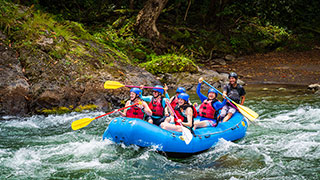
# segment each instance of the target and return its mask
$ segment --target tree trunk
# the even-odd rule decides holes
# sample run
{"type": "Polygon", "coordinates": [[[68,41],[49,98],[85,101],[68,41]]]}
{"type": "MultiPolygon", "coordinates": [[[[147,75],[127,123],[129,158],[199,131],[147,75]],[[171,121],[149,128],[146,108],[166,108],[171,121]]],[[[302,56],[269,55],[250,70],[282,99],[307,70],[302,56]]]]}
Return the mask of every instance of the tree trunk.
{"type": "Polygon", "coordinates": [[[147,38],[151,40],[155,40],[159,39],[160,35],[160,34],[156,26],[156,22],[162,10],[165,6],[168,0],[148,0],[145,5],[140,11],[138,14],[136,21],[136,30],[138,31],[139,35],[147,38]]]}

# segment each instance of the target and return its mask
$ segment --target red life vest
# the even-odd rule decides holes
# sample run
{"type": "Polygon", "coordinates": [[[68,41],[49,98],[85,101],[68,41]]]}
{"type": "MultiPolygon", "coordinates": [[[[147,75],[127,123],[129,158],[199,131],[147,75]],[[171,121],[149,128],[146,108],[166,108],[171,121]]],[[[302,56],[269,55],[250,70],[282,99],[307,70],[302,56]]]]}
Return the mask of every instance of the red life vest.
{"type": "MultiPolygon", "coordinates": [[[[184,105],[182,106],[183,112],[181,110],[179,105],[176,105],[175,109],[174,107],[174,110],[178,118],[182,120],[182,122],[188,122],[187,115],[186,117],[185,112],[188,107],[192,107],[193,112],[192,127],[193,127],[194,122],[194,118],[197,117],[197,112],[194,106],[187,104],[188,105],[184,105]]],[[[176,117],[174,117],[175,124],[178,125],[180,124],[175,121],[177,121],[176,117]]]]}
{"type": "Polygon", "coordinates": [[[148,104],[150,105],[148,105],[151,111],[152,111],[152,115],[155,116],[164,116],[164,109],[162,105],[162,101],[163,99],[162,97],[157,99],[153,98],[152,97],[152,101],[148,104]]]}
{"type": "Polygon", "coordinates": [[[178,100],[177,96],[174,96],[174,97],[171,103],[170,102],[171,107],[176,107],[177,103],[178,105],[178,100]]]}
{"type": "Polygon", "coordinates": [[[144,113],[141,108],[140,108],[136,105],[131,107],[127,110],[126,115],[126,117],[133,118],[143,119],[144,117],[144,113]]]}
{"type": "Polygon", "coordinates": [[[212,100],[213,101],[208,101],[208,99],[206,100],[200,105],[199,112],[199,116],[208,118],[212,119],[216,118],[215,117],[216,110],[213,107],[213,103],[217,101],[216,99],[212,100]]]}

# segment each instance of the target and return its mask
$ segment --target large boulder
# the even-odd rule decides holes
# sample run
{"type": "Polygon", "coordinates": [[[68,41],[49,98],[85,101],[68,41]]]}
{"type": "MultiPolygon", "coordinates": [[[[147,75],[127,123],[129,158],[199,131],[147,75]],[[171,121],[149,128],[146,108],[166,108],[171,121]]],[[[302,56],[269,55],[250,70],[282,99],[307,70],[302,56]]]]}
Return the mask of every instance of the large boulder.
{"type": "Polygon", "coordinates": [[[9,47],[4,45],[3,41],[6,37],[0,31],[0,91],[0,113],[8,115],[24,115],[29,112],[28,105],[29,85],[26,78],[23,74],[21,66],[19,61],[16,56],[16,52],[9,47]]]}

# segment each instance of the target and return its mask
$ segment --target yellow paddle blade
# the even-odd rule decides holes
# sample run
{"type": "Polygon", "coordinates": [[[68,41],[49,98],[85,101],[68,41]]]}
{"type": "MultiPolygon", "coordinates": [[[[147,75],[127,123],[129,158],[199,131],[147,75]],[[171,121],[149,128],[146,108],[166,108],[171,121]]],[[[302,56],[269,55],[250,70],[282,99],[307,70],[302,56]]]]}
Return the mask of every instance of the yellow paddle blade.
{"type": "Polygon", "coordinates": [[[120,83],[121,82],[113,81],[106,81],[104,84],[104,88],[107,89],[115,89],[126,86],[120,83]]]}
{"type": "Polygon", "coordinates": [[[73,122],[72,122],[71,126],[73,130],[77,130],[82,128],[90,124],[95,118],[85,118],[77,120],[73,122]]]}
{"type": "Polygon", "coordinates": [[[238,108],[241,114],[245,116],[245,117],[251,121],[253,121],[259,117],[259,114],[258,114],[249,108],[245,106],[238,104],[234,103],[238,108]]]}

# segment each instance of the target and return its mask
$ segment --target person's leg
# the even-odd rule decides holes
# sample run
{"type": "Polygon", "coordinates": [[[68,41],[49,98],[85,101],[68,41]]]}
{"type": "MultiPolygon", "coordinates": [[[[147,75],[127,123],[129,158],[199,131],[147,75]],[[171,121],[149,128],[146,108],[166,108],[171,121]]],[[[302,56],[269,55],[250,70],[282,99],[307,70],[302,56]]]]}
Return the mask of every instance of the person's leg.
{"type": "Polygon", "coordinates": [[[152,118],[153,120],[153,124],[157,125],[158,126],[163,122],[165,121],[166,117],[165,115],[164,117],[158,118],[152,118]]]}
{"type": "Polygon", "coordinates": [[[228,107],[228,105],[224,105],[226,106],[223,106],[220,113],[219,118],[222,119],[227,115],[228,107]]]}
{"type": "Polygon", "coordinates": [[[225,116],[222,122],[227,122],[233,115],[236,111],[237,110],[233,107],[229,106],[228,112],[227,116],[225,116]]]}
{"type": "Polygon", "coordinates": [[[227,116],[224,117],[222,122],[226,122],[231,118],[233,114],[232,113],[228,113],[227,116]]]}
{"type": "Polygon", "coordinates": [[[153,124],[153,120],[151,116],[148,116],[146,119],[146,121],[150,123],[151,124],[153,124]]]}
{"type": "Polygon", "coordinates": [[[160,126],[162,126],[160,127],[166,130],[169,130],[181,132],[182,131],[181,126],[178,126],[174,124],[166,123],[168,122],[163,122],[163,124],[162,122],[160,126]]]}
{"type": "Polygon", "coordinates": [[[207,122],[205,121],[195,121],[194,124],[194,128],[193,126],[194,129],[203,127],[207,127],[207,122]]]}

